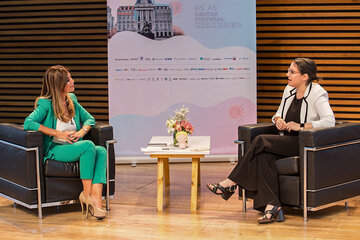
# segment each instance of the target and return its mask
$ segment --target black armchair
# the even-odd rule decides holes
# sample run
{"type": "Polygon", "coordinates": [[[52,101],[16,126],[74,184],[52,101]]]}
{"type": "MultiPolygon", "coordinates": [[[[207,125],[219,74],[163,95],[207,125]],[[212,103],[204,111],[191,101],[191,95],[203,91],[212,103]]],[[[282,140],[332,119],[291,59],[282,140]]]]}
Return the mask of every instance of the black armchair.
{"type": "MultiPolygon", "coordinates": [[[[279,176],[280,201],[282,205],[303,209],[304,215],[304,221],[307,221],[307,211],[316,211],[337,202],[360,195],[360,162],[358,158],[360,155],[360,123],[346,123],[337,123],[335,127],[331,128],[320,128],[300,131],[299,136],[299,156],[290,157],[277,160],[276,164],[279,176]]],[[[250,146],[252,140],[259,134],[277,134],[277,130],[273,123],[261,123],[241,126],[238,127],[238,136],[239,140],[234,142],[239,143],[238,150],[239,161],[250,146]]],[[[246,191],[242,190],[244,208],[246,211],[246,191]]]]}
{"type": "MultiPolygon", "coordinates": [[[[82,190],[82,183],[79,177],[79,162],[65,163],[52,160],[48,160],[43,164],[43,136],[41,132],[35,131],[24,131],[22,126],[16,124],[6,123],[0,123],[0,195],[16,203],[31,209],[38,208],[38,212],[39,218],[42,218],[42,207],[46,207],[77,203],[79,194],[82,190]]],[[[112,126],[96,122],[96,126],[86,135],[86,139],[90,139],[97,145],[104,146],[107,150],[107,183],[104,187],[103,191],[103,195],[106,199],[106,206],[109,210],[109,198],[114,195],[115,189],[115,163],[114,148],[113,131],[112,126]]]]}

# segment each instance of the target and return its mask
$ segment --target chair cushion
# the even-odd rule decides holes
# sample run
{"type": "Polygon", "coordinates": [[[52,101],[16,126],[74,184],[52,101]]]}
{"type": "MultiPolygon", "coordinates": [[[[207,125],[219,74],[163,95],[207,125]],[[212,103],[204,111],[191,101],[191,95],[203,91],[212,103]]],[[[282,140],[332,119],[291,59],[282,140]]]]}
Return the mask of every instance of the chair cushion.
{"type": "Polygon", "coordinates": [[[299,156],[295,156],[293,157],[289,157],[280,159],[276,161],[276,165],[278,172],[279,175],[298,175],[300,174],[299,169],[299,156]]]}
{"type": "Polygon", "coordinates": [[[280,175],[279,178],[279,190],[280,194],[279,199],[282,205],[291,206],[300,206],[301,197],[300,190],[300,177],[298,176],[280,175]]]}
{"type": "Polygon", "coordinates": [[[44,168],[44,175],[47,177],[80,177],[79,162],[63,162],[49,159],[45,161],[44,168]]]}
{"type": "Polygon", "coordinates": [[[45,177],[45,184],[46,202],[54,202],[61,201],[74,200],[78,199],[79,195],[83,188],[82,187],[82,182],[80,178],[60,177],[45,177]]]}

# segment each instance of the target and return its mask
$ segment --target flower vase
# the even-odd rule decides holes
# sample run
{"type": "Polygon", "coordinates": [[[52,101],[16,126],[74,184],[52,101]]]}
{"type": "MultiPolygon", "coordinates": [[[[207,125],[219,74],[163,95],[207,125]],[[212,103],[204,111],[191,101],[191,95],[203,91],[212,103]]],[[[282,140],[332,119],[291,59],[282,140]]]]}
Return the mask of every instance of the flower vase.
{"type": "Polygon", "coordinates": [[[177,133],[176,138],[178,143],[177,144],[180,149],[184,149],[187,148],[188,142],[188,133],[184,131],[181,131],[177,133]]]}
{"type": "Polygon", "coordinates": [[[177,131],[179,132],[175,132],[173,136],[174,146],[178,147],[182,149],[185,149],[187,147],[188,143],[188,133],[184,131],[177,131]]]}

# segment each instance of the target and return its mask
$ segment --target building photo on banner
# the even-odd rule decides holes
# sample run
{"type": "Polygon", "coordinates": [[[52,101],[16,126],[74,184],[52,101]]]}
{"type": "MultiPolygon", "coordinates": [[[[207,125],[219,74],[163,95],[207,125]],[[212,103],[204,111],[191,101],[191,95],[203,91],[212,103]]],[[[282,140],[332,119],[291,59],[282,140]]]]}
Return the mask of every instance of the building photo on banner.
{"type": "Polygon", "coordinates": [[[237,126],[256,122],[256,10],[255,1],[249,0],[244,1],[232,0],[225,1],[212,0],[107,0],[109,102],[109,120],[114,129],[114,137],[118,142],[114,148],[118,159],[142,156],[141,148],[146,147],[153,136],[173,136],[168,131],[166,122],[176,111],[184,106],[189,110],[187,117],[193,128],[192,136],[211,136],[211,155],[230,156],[237,154],[237,146],[233,143],[237,138],[237,126]]]}

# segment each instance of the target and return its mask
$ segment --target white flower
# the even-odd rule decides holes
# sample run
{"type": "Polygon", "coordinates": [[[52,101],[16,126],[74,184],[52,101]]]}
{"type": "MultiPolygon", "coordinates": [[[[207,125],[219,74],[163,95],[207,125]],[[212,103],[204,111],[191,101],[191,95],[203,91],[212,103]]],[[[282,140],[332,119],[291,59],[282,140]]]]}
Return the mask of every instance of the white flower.
{"type": "Polygon", "coordinates": [[[175,127],[176,121],[170,118],[170,120],[169,118],[166,122],[167,128],[168,133],[173,133],[175,130],[174,125],[175,127]]]}
{"type": "Polygon", "coordinates": [[[183,105],[180,109],[181,110],[177,109],[175,111],[175,115],[170,119],[173,119],[177,121],[184,121],[182,120],[188,121],[187,116],[187,115],[189,112],[188,108],[183,105]]]}
{"type": "Polygon", "coordinates": [[[170,135],[171,133],[175,132],[175,128],[168,128],[167,130],[170,135]]]}
{"type": "Polygon", "coordinates": [[[166,122],[167,129],[168,133],[172,133],[176,131],[175,130],[176,122],[186,121],[190,121],[187,118],[187,114],[189,113],[189,109],[183,105],[180,109],[176,109],[174,113],[176,114],[173,116],[170,115],[170,117],[166,122]]]}

